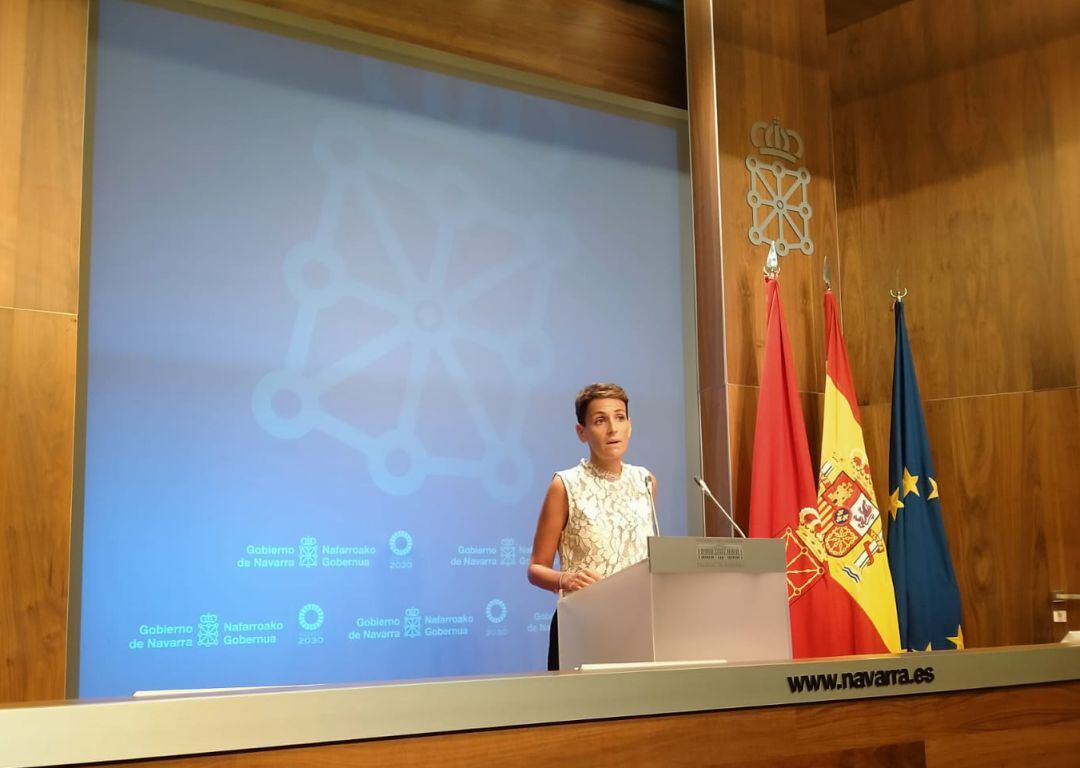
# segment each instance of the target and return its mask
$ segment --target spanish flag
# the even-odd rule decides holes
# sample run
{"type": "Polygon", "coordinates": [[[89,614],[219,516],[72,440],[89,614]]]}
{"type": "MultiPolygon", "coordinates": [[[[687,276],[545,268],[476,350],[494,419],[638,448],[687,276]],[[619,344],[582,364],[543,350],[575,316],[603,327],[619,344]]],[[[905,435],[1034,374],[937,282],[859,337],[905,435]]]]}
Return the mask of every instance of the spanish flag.
{"type": "Polygon", "coordinates": [[[834,295],[828,289],[825,293],[826,368],[821,453],[816,514],[804,514],[799,526],[818,560],[825,565],[831,594],[830,613],[814,620],[829,623],[821,632],[829,637],[834,654],[900,652],[899,627],[891,573],[864,440],[856,394],[834,295]]]}

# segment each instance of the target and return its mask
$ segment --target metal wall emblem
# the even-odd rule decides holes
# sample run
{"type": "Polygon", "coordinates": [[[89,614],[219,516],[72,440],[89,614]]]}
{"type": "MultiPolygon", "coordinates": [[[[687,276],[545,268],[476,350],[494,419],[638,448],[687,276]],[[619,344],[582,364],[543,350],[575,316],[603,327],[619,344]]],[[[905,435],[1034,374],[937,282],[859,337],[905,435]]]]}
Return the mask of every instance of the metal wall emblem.
{"type": "Polygon", "coordinates": [[[800,134],[794,130],[782,128],[778,117],[770,122],[756,122],[750,130],[750,139],[758,153],[746,156],[745,163],[749,173],[749,186],[747,201],[752,211],[752,221],[748,236],[751,244],[774,243],[777,254],[783,256],[793,250],[812,255],[814,246],[810,236],[809,221],[812,215],[808,191],[811,176],[805,167],[790,168],[787,163],[794,165],[801,161],[805,145],[800,134]]]}

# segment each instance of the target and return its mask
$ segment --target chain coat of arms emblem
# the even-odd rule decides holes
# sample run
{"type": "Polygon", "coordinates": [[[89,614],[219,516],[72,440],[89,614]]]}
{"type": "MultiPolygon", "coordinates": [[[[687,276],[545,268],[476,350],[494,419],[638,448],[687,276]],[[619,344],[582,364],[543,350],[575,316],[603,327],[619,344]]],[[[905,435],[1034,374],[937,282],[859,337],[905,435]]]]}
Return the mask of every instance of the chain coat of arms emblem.
{"type": "Polygon", "coordinates": [[[751,244],[774,243],[778,255],[783,256],[792,251],[800,251],[810,256],[814,250],[809,225],[812,214],[808,191],[811,175],[804,166],[788,167],[801,162],[804,151],[803,136],[794,130],[782,127],[777,117],[770,122],[757,122],[750,129],[750,141],[757,149],[757,154],[748,155],[745,162],[749,175],[748,203],[752,211],[752,219],[748,234],[751,244]]]}

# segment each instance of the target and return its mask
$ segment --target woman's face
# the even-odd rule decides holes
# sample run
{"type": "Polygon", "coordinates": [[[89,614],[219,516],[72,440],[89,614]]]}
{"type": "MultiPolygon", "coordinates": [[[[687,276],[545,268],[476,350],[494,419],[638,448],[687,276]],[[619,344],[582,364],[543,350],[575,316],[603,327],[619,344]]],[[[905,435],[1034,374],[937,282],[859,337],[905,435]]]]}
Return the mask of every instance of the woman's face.
{"type": "Polygon", "coordinates": [[[599,398],[590,402],[587,409],[584,425],[576,425],[578,436],[582,443],[587,443],[594,458],[605,462],[621,459],[627,448],[631,432],[631,423],[627,413],[626,405],[621,400],[614,398],[599,398]]]}

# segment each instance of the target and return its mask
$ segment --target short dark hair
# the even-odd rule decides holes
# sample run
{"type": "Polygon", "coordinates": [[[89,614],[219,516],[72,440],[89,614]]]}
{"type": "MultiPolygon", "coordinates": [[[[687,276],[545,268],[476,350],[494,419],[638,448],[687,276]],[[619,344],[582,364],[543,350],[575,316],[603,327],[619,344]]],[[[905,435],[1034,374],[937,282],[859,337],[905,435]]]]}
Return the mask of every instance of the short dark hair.
{"type": "Polygon", "coordinates": [[[580,391],[575,400],[575,410],[578,423],[584,426],[589,404],[593,401],[599,399],[617,399],[623,402],[629,416],[629,400],[626,391],[619,385],[612,383],[595,383],[587,386],[580,391]]]}

